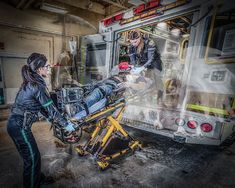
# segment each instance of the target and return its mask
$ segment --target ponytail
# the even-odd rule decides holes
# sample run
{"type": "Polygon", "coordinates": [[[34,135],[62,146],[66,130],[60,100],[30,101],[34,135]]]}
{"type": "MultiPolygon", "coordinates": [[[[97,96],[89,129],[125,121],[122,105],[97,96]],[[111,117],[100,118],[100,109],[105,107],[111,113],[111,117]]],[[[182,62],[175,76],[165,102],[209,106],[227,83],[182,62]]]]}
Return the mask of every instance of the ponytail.
{"type": "Polygon", "coordinates": [[[26,86],[28,84],[26,83],[32,82],[30,83],[35,83],[36,85],[37,81],[36,79],[35,79],[33,74],[28,65],[24,65],[21,70],[21,74],[22,76],[23,82],[21,86],[24,90],[26,86]]]}
{"type": "Polygon", "coordinates": [[[32,53],[27,60],[27,65],[24,65],[21,70],[21,74],[22,76],[23,82],[21,86],[24,90],[28,83],[37,84],[44,84],[44,82],[37,73],[37,70],[41,67],[45,66],[47,60],[45,56],[42,54],[36,53],[32,53]]]}

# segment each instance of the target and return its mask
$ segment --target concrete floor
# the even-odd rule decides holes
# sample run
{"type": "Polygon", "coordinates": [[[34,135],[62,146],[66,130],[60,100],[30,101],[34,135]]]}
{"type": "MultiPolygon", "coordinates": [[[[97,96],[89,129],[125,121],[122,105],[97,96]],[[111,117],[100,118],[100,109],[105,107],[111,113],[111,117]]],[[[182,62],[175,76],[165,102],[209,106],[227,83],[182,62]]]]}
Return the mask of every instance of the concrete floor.
{"type": "MultiPolygon", "coordinates": [[[[169,139],[158,136],[150,133],[142,132],[137,130],[129,129],[130,134],[144,143],[144,149],[140,151],[136,151],[133,155],[122,158],[111,165],[111,167],[105,171],[99,171],[96,166],[91,156],[80,157],[68,146],[59,143],[52,135],[52,131],[49,131],[50,126],[44,122],[34,124],[33,129],[42,157],[42,167],[43,171],[56,177],[57,182],[51,185],[43,186],[45,188],[71,188],[80,187],[84,188],[95,187],[144,187],[148,188],[157,187],[161,188],[170,187],[188,187],[192,188],[205,187],[209,188],[214,187],[223,188],[228,187],[235,188],[235,148],[234,137],[232,137],[221,147],[213,147],[194,145],[185,145],[173,142],[169,139]]],[[[6,121],[1,121],[0,126],[0,187],[7,188],[17,188],[22,187],[22,161],[6,131],[6,121]]]]}

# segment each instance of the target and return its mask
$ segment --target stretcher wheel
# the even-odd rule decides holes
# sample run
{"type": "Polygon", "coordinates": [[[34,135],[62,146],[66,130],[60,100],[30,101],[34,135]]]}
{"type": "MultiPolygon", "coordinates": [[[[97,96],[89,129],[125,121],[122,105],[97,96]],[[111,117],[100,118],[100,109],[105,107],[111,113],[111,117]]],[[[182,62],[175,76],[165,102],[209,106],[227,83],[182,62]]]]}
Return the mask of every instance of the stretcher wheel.
{"type": "Polygon", "coordinates": [[[130,145],[129,147],[133,150],[131,151],[138,151],[142,149],[142,144],[138,141],[133,141],[130,145]]]}
{"type": "Polygon", "coordinates": [[[75,150],[76,150],[79,156],[84,156],[85,154],[85,152],[83,148],[81,147],[83,146],[78,145],[80,146],[76,146],[75,150]]]}
{"type": "Polygon", "coordinates": [[[105,161],[97,161],[98,167],[99,170],[104,171],[105,170],[109,167],[109,163],[105,161]]]}

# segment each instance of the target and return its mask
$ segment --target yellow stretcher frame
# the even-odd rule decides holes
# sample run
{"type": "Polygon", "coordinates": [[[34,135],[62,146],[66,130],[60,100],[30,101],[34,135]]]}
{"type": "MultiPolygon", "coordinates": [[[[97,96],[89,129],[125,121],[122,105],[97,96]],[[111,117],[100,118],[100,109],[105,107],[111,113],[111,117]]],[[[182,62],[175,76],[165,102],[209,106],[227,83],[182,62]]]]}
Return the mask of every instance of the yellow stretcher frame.
{"type": "MultiPolygon", "coordinates": [[[[88,154],[92,154],[95,158],[99,168],[102,170],[106,169],[109,165],[110,160],[114,159],[131,151],[133,151],[142,147],[139,141],[133,139],[123,128],[120,123],[119,123],[122,117],[124,109],[125,109],[125,102],[120,102],[118,103],[113,105],[87,118],[83,123],[87,123],[96,121],[95,126],[96,127],[92,133],[89,140],[82,146],[83,145],[78,145],[75,149],[81,157],[82,156],[88,154]],[[112,135],[118,133],[125,139],[130,139],[129,144],[127,148],[123,149],[119,152],[114,153],[110,155],[103,155],[102,152],[107,146],[108,148],[109,143],[112,138],[112,135]],[[89,146],[97,144],[99,142],[99,149],[93,155],[91,150],[87,150],[89,146]],[[99,134],[102,130],[106,129],[106,132],[98,142],[97,140],[98,136],[100,136],[99,134]],[[117,115],[113,118],[113,112],[117,110],[119,110],[117,115]]],[[[76,122],[76,120],[72,118],[72,121],[76,122]]]]}

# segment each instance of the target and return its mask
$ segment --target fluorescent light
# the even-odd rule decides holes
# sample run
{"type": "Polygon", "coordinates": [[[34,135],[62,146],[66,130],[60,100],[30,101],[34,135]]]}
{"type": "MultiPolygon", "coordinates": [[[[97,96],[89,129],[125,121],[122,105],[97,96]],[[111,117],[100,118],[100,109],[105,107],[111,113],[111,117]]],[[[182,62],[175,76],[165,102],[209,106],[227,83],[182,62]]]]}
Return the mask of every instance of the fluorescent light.
{"type": "Polygon", "coordinates": [[[191,35],[187,34],[183,34],[182,37],[185,38],[189,37],[191,35]]]}
{"type": "Polygon", "coordinates": [[[65,9],[65,8],[54,5],[53,5],[46,3],[42,3],[41,7],[39,7],[43,10],[44,10],[55,13],[60,14],[65,14],[69,12],[65,9]]]}
{"type": "Polygon", "coordinates": [[[180,29],[176,28],[171,30],[171,34],[175,36],[179,36],[180,34],[180,29]]]}
{"type": "Polygon", "coordinates": [[[161,22],[157,24],[157,27],[164,30],[167,30],[167,23],[165,22],[161,22]]]}

